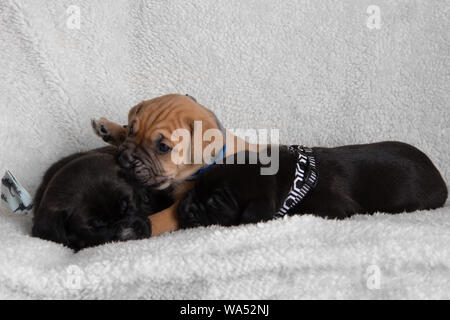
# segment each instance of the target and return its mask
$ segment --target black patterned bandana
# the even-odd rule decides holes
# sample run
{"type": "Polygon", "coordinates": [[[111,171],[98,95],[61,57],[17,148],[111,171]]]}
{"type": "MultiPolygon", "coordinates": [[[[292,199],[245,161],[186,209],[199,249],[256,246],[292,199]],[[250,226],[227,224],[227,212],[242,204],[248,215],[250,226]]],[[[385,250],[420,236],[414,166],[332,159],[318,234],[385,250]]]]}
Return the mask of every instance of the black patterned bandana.
{"type": "Polygon", "coordinates": [[[312,189],[316,186],[318,179],[318,174],[316,169],[315,158],[313,154],[313,150],[303,146],[293,145],[288,147],[289,152],[295,153],[298,155],[295,172],[295,176],[293,181],[293,185],[281,207],[275,215],[275,217],[281,217],[287,214],[291,209],[302,201],[310,191],[312,189]]]}

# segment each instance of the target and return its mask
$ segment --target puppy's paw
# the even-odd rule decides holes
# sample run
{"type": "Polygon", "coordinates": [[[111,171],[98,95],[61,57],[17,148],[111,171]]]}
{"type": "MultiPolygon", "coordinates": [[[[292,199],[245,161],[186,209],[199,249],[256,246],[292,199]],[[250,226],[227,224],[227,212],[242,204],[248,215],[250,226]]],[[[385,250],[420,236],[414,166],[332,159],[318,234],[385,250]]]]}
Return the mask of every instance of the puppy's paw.
{"type": "Polygon", "coordinates": [[[178,217],[178,221],[180,228],[192,228],[208,224],[201,217],[205,215],[205,211],[203,206],[196,198],[194,189],[192,190],[181,200],[177,210],[178,217]]]}
{"type": "Polygon", "coordinates": [[[126,135],[125,134],[125,129],[121,125],[112,122],[103,117],[98,119],[91,119],[91,125],[95,134],[101,138],[107,143],[117,146],[121,144],[125,139],[126,135]]]}
{"type": "Polygon", "coordinates": [[[228,188],[224,187],[213,190],[201,191],[193,189],[181,200],[178,209],[178,216],[180,227],[187,228],[200,226],[217,225],[229,226],[237,224],[239,222],[241,211],[235,198],[231,191],[228,188]]]}

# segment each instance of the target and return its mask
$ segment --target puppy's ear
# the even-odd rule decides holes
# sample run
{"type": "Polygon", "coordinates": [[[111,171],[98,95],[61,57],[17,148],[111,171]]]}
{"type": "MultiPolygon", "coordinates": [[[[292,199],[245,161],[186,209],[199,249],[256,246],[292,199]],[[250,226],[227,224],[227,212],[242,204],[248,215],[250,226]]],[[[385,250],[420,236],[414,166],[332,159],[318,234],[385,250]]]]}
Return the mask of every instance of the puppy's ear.
{"type": "Polygon", "coordinates": [[[127,129],[126,127],[111,121],[103,117],[98,119],[91,119],[91,125],[96,135],[103,139],[103,141],[111,145],[115,146],[119,146],[123,143],[127,136],[127,129]]]}
{"type": "Polygon", "coordinates": [[[67,212],[63,211],[51,211],[47,212],[41,212],[34,220],[34,224],[32,230],[32,236],[41,238],[47,240],[53,241],[59,243],[69,246],[69,242],[67,236],[66,226],[65,226],[67,218],[67,212]]]}

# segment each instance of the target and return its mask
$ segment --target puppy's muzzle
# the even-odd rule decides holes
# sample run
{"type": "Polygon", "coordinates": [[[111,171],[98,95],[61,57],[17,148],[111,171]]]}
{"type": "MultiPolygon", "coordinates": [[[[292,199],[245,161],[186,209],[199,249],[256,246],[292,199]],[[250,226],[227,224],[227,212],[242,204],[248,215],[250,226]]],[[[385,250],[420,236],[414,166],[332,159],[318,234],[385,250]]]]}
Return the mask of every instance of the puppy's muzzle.
{"type": "Polygon", "coordinates": [[[151,233],[151,226],[149,218],[143,217],[134,216],[132,217],[128,217],[118,222],[116,226],[116,240],[122,241],[142,239],[150,237],[151,233]]]}
{"type": "Polygon", "coordinates": [[[124,147],[123,147],[118,150],[118,153],[117,160],[120,166],[125,169],[130,169],[134,167],[136,163],[137,159],[136,158],[133,154],[133,152],[130,148],[124,147]]]}

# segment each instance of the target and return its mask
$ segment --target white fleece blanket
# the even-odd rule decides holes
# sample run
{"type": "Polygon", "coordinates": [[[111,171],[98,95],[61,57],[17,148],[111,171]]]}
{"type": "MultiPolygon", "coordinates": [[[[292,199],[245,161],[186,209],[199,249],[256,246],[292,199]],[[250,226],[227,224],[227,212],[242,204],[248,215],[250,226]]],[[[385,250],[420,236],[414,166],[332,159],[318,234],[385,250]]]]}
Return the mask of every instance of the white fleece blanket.
{"type": "MultiPolygon", "coordinates": [[[[31,192],[35,191],[46,168],[61,156],[102,145],[89,128],[89,118],[103,116],[125,123],[128,109],[139,101],[170,92],[188,93],[213,110],[227,128],[279,128],[282,142],[327,146],[388,140],[401,140],[415,145],[428,154],[449,182],[450,175],[450,1],[324,1],[274,0],[240,1],[228,0],[174,1],[76,0],[51,1],[5,0],[0,2],[0,170],[10,169],[31,192]],[[380,10],[380,28],[369,28],[367,8],[376,4],[380,10]]],[[[309,216],[299,216],[262,224],[230,228],[214,227],[174,232],[157,238],[106,245],[85,250],[77,254],[60,245],[30,237],[31,217],[15,216],[5,208],[0,208],[0,298],[315,298],[450,298],[450,210],[449,206],[435,211],[396,215],[357,216],[344,221],[330,221],[309,216]]]]}

